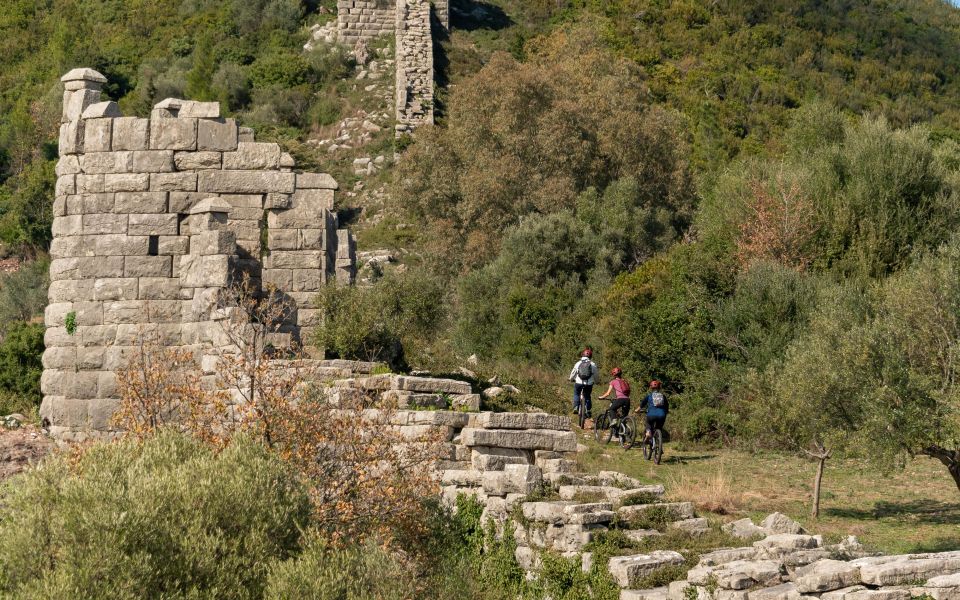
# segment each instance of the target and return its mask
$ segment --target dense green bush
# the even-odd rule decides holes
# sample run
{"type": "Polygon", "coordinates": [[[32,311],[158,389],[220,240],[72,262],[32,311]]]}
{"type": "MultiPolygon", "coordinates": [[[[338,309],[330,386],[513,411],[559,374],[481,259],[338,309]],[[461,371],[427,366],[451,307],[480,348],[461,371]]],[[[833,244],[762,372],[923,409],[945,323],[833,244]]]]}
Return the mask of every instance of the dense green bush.
{"type": "Polygon", "coordinates": [[[27,404],[39,405],[41,399],[40,386],[40,377],[43,370],[41,359],[44,348],[44,327],[38,324],[15,321],[7,326],[0,345],[0,392],[16,396],[23,399],[27,404]]]}
{"type": "Polygon", "coordinates": [[[42,469],[33,470],[5,485],[0,521],[0,588],[8,598],[84,597],[139,598],[147,597],[260,598],[273,560],[285,560],[301,550],[303,528],[309,525],[311,507],[306,489],[291,471],[256,442],[237,440],[219,454],[179,434],[170,432],[140,442],[132,441],[97,446],[82,454],[74,465],[66,455],[50,457],[42,469]]]}

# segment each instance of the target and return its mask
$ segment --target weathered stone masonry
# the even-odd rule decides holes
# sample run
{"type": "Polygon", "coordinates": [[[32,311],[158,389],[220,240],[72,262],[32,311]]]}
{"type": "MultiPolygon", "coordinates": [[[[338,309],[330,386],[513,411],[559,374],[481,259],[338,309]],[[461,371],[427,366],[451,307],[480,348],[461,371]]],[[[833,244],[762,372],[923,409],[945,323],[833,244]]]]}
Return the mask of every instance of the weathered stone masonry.
{"type": "Polygon", "coordinates": [[[337,34],[341,42],[352,47],[359,43],[364,43],[387,33],[394,32],[396,41],[396,130],[398,135],[411,132],[418,126],[433,123],[434,79],[433,36],[434,17],[438,26],[443,30],[449,30],[449,1],[444,0],[338,0],[337,34]]]}
{"type": "Polygon", "coordinates": [[[274,143],[255,143],[252,131],[220,116],[218,104],[169,99],[157,105],[149,118],[122,117],[115,102],[101,102],[102,75],[90,69],[75,69],[63,77],[64,93],[51,252],[49,303],[47,308],[41,415],[55,437],[69,439],[80,432],[106,432],[118,402],[115,374],[145,336],[164,345],[191,348],[201,358],[225,343],[219,326],[221,293],[238,273],[247,273],[254,287],[271,284],[296,307],[278,341],[308,339],[317,315],[312,303],[317,291],[329,282],[351,284],[354,274],[354,243],[349,231],[340,228],[333,207],[337,183],[327,174],[293,172],[294,160],[274,143]]]}

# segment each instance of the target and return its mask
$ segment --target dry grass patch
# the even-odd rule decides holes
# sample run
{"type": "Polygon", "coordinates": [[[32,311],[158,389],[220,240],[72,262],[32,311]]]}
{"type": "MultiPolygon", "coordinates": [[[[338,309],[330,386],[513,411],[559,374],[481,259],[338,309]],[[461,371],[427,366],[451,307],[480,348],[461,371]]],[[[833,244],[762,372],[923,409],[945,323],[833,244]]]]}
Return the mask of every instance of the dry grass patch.
{"type": "Polygon", "coordinates": [[[685,472],[675,473],[669,476],[666,485],[670,498],[677,501],[686,501],[693,502],[697,509],[723,515],[737,513],[742,508],[744,494],[736,489],[722,465],[717,471],[705,477],[696,478],[685,472]]]}

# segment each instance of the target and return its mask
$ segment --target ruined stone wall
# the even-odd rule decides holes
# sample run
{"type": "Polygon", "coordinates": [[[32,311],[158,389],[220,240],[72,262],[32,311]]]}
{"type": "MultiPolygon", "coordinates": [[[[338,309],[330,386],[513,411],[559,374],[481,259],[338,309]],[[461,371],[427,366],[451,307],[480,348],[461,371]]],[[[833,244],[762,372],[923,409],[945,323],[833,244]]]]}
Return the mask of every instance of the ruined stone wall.
{"type": "MultiPolygon", "coordinates": [[[[369,41],[385,34],[393,32],[396,26],[397,0],[338,0],[337,7],[338,11],[337,28],[339,39],[352,48],[359,40],[369,41]]],[[[439,25],[444,29],[449,29],[449,0],[434,0],[433,5],[433,11],[439,25]]]]}
{"type": "Polygon", "coordinates": [[[430,11],[430,3],[426,0],[397,0],[396,17],[396,130],[398,134],[410,132],[421,125],[434,123],[433,94],[434,66],[430,11]]]}
{"type": "Polygon", "coordinates": [[[329,175],[293,172],[294,160],[276,144],[254,142],[253,132],[219,116],[219,104],[169,99],[157,105],[149,118],[123,117],[115,102],[101,102],[100,89],[106,78],[91,69],[76,69],[63,77],[64,95],[51,251],[49,305],[47,309],[41,415],[54,436],[67,439],[90,432],[110,432],[110,419],[117,405],[116,374],[143,340],[195,350],[198,360],[226,342],[216,321],[222,318],[222,292],[239,274],[246,273],[255,290],[271,283],[296,306],[283,330],[290,341],[306,339],[315,323],[312,298],[329,280],[349,284],[353,279],[354,247],[350,233],[338,228],[333,206],[336,183],[329,175]]]}

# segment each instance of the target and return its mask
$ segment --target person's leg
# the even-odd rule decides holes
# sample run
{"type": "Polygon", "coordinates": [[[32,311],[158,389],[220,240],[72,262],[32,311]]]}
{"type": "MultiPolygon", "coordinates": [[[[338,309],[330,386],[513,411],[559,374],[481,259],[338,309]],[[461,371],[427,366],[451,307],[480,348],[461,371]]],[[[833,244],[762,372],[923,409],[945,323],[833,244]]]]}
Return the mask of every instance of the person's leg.
{"type": "Polygon", "coordinates": [[[656,418],[652,418],[648,415],[646,418],[645,441],[650,439],[652,435],[652,431],[654,426],[655,426],[656,418]]]}
{"type": "Polygon", "coordinates": [[[583,398],[586,405],[586,413],[589,418],[592,414],[592,402],[591,397],[593,386],[584,384],[583,389],[583,398]]]}
{"type": "Polygon", "coordinates": [[[575,413],[579,411],[582,390],[584,386],[582,384],[574,383],[573,400],[573,409],[575,413]]]}

